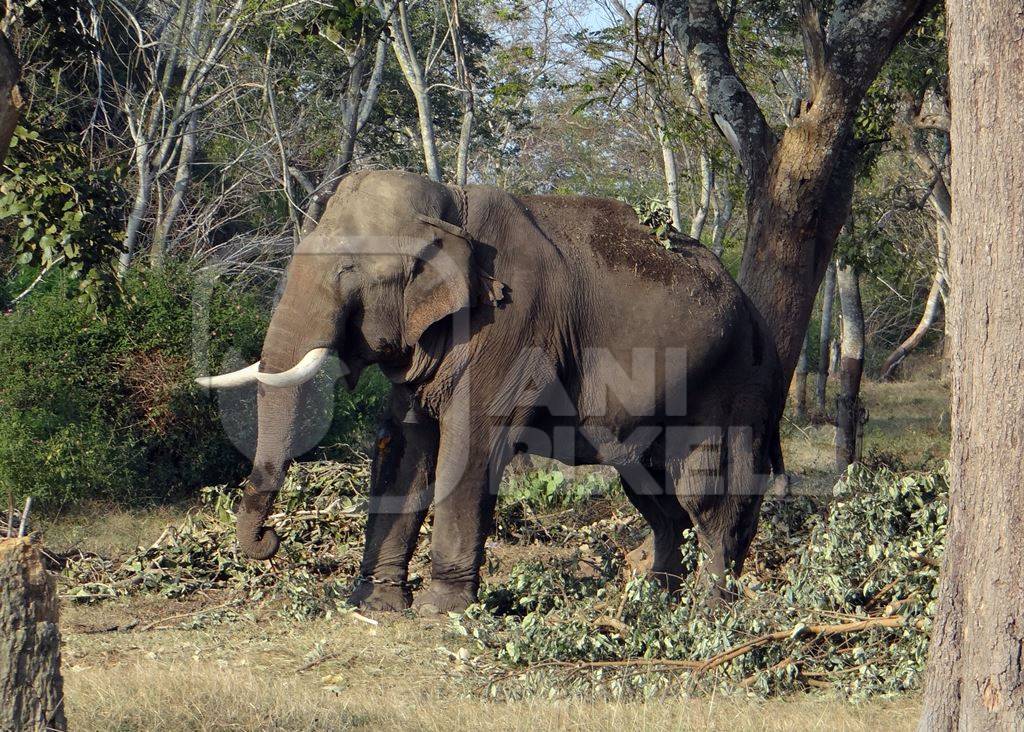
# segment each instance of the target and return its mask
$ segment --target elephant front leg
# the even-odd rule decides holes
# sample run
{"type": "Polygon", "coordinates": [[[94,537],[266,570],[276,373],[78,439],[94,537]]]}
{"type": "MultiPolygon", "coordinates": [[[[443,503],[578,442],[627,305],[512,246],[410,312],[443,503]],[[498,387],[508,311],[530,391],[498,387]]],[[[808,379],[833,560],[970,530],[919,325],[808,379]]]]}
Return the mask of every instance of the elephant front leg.
{"type": "Polygon", "coordinates": [[[356,585],[349,601],[354,605],[371,610],[397,611],[409,608],[412,602],[412,593],[407,584],[408,566],[415,549],[419,531],[432,499],[432,483],[438,445],[437,424],[428,421],[412,424],[400,422],[401,418],[393,414],[383,423],[378,435],[372,469],[365,548],[356,585]]]}
{"type": "Polygon", "coordinates": [[[417,595],[414,609],[425,615],[449,612],[461,612],[476,600],[486,539],[492,527],[498,482],[507,459],[506,451],[495,450],[467,439],[471,433],[479,443],[485,441],[473,430],[464,435],[442,434],[438,461],[431,552],[431,581],[429,587],[417,595]]]}

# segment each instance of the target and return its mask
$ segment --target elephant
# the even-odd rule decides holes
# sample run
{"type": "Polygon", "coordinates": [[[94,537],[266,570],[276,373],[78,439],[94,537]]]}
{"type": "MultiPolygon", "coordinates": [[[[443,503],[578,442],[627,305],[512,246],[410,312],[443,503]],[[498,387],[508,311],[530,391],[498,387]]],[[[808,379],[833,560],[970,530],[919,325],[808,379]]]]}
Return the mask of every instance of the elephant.
{"type": "Polygon", "coordinates": [[[197,380],[208,388],[224,388],[258,382],[258,434],[253,466],[237,509],[237,541],[248,556],[267,560],[280,546],[274,529],[263,526],[289,463],[303,447],[298,425],[308,404],[310,381],[333,352],[339,357],[350,389],[367,366],[376,364],[393,385],[374,448],[364,553],[350,602],[369,610],[459,612],[475,601],[502,468],[517,453],[541,455],[574,465],[599,464],[616,467],[629,500],[653,529],[653,574],[671,588],[682,574],[681,550],[685,529],[695,527],[715,578],[708,600],[731,600],[727,575],[741,573],[771,472],[783,472],[779,433],[784,383],[774,342],[760,315],[715,255],[699,243],[676,234],[670,251],[625,203],[590,196],[514,195],[487,185],[451,186],[399,171],[359,171],[342,178],[317,227],[297,244],[258,362],[236,372],[197,380]],[[419,530],[433,504],[430,582],[413,597],[407,574],[419,530]]]}

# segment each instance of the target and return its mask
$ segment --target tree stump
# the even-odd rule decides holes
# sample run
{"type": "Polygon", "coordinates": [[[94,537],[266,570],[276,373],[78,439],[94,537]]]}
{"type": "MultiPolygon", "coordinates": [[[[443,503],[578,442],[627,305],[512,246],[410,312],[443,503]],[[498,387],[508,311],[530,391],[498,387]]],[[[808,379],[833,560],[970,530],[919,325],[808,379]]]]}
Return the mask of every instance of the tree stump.
{"type": "Polygon", "coordinates": [[[58,606],[53,579],[46,572],[40,545],[29,538],[0,539],[0,732],[67,730],[63,702],[64,698],[60,665],[60,636],[58,624],[58,606]]]}

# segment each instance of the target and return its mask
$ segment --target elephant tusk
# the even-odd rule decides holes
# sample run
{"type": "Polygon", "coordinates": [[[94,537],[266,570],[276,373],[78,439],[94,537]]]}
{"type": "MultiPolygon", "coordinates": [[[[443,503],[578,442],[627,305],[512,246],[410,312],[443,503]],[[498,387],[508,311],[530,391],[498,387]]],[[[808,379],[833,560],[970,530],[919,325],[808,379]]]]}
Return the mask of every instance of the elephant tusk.
{"type": "Polygon", "coordinates": [[[284,387],[296,386],[304,383],[316,375],[330,355],[330,348],[315,348],[306,353],[296,365],[285,371],[276,373],[256,372],[256,379],[269,386],[284,387]]]}
{"type": "Polygon", "coordinates": [[[257,361],[249,366],[239,370],[225,374],[210,376],[199,377],[195,379],[196,384],[208,389],[227,388],[241,386],[256,382],[260,363],[261,362],[257,361]]]}

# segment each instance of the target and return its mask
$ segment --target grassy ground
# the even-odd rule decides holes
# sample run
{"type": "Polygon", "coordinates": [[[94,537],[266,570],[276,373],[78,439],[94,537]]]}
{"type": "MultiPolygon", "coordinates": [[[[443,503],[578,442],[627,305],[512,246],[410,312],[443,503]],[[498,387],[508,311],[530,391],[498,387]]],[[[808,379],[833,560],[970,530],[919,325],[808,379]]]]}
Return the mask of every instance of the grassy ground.
{"type": "MultiPolygon", "coordinates": [[[[472,656],[463,649],[448,622],[380,614],[373,625],[348,614],[308,623],[284,622],[268,608],[254,608],[252,617],[210,623],[225,598],[215,594],[183,601],[143,595],[92,605],[66,604],[63,610],[65,688],[69,720],[75,730],[484,730],[724,729],[733,730],[901,730],[915,727],[919,701],[915,697],[855,704],[824,695],[802,695],[780,699],[671,697],[643,703],[569,702],[496,703],[483,699],[472,656]]],[[[949,444],[945,386],[935,380],[892,384],[866,384],[864,397],[871,415],[865,431],[865,456],[886,454],[912,467],[942,459],[949,444]]],[[[168,524],[179,520],[186,507],[128,511],[93,506],[39,522],[49,548],[60,551],[71,547],[111,555],[154,541],[168,524]]],[[[799,491],[832,484],[832,431],[829,426],[787,423],[784,450],[799,491]]],[[[531,549],[504,544],[491,549],[504,557],[531,549]]]]}

